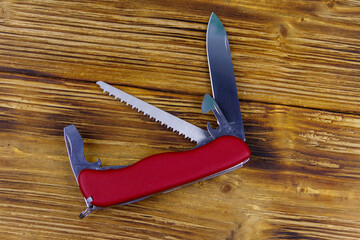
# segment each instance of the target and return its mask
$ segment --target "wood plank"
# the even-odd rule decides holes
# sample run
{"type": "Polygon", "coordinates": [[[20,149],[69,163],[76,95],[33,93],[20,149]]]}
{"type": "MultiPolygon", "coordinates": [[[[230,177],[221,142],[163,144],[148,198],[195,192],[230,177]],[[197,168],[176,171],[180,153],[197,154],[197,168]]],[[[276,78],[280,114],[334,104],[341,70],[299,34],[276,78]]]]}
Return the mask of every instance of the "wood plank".
{"type": "Polygon", "coordinates": [[[274,4],[250,1],[230,4],[212,4],[200,1],[188,1],[189,6],[181,1],[160,2],[142,1],[132,3],[72,1],[29,1],[25,4],[21,1],[6,2],[2,4],[2,23],[0,27],[0,42],[3,57],[0,61],[2,67],[26,69],[68,78],[114,81],[118,79],[128,83],[135,82],[143,87],[153,86],[155,81],[159,88],[166,91],[176,85],[179,91],[199,95],[208,90],[208,74],[205,47],[205,37],[206,25],[210,12],[215,11],[220,16],[228,31],[239,89],[240,98],[245,100],[267,102],[344,112],[359,113],[359,37],[360,32],[359,17],[359,3],[355,1],[339,1],[333,2],[308,1],[295,4],[285,1],[280,1],[274,4]],[[188,90],[187,86],[191,83],[197,86],[188,90]]]}
{"type": "MultiPolygon", "coordinates": [[[[98,211],[85,220],[77,220],[77,215],[85,206],[69,166],[62,135],[62,127],[75,122],[85,141],[85,153],[89,161],[95,161],[97,157],[101,157],[105,165],[130,164],[146,156],[160,152],[185,150],[194,146],[175,134],[171,133],[98,90],[95,84],[48,80],[39,87],[34,86],[43,79],[19,74],[1,77],[1,124],[4,128],[1,134],[2,143],[1,192],[0,217],[2,222],[1,233],[10,238],[17,238],[19,232],[30,238],[50,237],[57,238],[70,238],[75,234],[81,234],[84,238],[115,239],[171,238],[176,239],[235,239],[278,238],[355,239],[359,237],[359,187],[360,117],[356,115],[329,112],[288,106],[250,102],[241,102],[248,143],[252,151],[252,160],[240,170],[168,194],[155,196],[135,204],[98,211]]],[[[177,106],[175,95],[168,99],[159,97],[146,99],[151,103],[167,110],[173,108],[175,114],[199,125],[207,121],[214,123],[213,116],[196,113],[194,107],[177,106]]]]}

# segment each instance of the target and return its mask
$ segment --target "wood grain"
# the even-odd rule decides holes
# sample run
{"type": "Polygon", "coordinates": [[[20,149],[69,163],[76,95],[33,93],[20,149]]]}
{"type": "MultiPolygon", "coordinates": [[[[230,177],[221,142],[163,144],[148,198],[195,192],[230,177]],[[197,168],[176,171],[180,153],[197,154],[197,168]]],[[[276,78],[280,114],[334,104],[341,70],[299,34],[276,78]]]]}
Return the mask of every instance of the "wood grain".
{"type": "Polygon", "coordinates": [[[203,1],[199,0],[123,1],[75,1],[5,0],[0,3],[0,239],[263,239],[360,239],[360,2],[355,0],[323,1],[203,1]],[[109,208],[92,213],[88,218],[79,221],[78,214],[86,207],[71,170],[63,138],[63,127],[75,123],[84,140],[86,160],[95,161],[99,156],[105,165],[130,164],[155,153],[186,150],[196,146],[101,92],[95,82],[101,79],[160,108],[205,129],[207,121],[216,126],[214,116],[201,114],[200,108],[203,95],[211,92],[205,46],[207,22],[211,12],[215,12],[223,22],[229,38],[248,145],[252,152],[252,160],[242,168],[231,173],[166,194],[160,194],[134,204],[109,208]]]}

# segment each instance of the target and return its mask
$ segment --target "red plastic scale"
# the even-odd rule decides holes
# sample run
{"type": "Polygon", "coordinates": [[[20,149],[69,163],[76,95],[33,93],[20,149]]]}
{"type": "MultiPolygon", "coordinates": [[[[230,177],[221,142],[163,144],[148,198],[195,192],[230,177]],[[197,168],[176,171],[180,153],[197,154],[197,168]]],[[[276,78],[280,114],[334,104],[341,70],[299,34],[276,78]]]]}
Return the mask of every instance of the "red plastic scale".
{"type": "Polygon", "coordinates": [[[178,187],[204,178],[223,171],[243,163],[249,159],[250,155],[250,151],[247,145],[239,138],[232,136],[222,136],[203,146],[188,151],[163,153],[150,156],[141,160],[134,164],[121,169],[97,170],[85,169],[80,172],[78,179],[79,186],[85,198],[93,197],[92,205],[100,207],[106,207],[124,203],[178,187]]]}

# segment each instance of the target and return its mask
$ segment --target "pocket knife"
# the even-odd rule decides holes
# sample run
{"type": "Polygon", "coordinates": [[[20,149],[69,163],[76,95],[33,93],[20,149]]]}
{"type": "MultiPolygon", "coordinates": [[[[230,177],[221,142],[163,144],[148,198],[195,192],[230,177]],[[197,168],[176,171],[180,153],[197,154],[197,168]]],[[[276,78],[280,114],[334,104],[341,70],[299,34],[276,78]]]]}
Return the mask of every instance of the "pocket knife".
{"type": "Polygon", "coordinates": [[[64,137],[72,169],[77,182],[83,195],[87,208],[80,214],[80,218],[86,217],[94,210],[117,205],[124,205],[138,201],[157,193],[165,193],[193,183],[209,179],[242,167],[250,159],[250,150],[244,142],[245,137],[229,44],[226,32],[219,18],[212,12],[207,28],[206,41],[207,55],[211,81],[213,98],[206,94],[202,103],[202,114],[212,111],[216,118],[219,126],[215,129],[211,128],[208,122],[206,131],[124,92],[102,81],[97,82],[101,89],[149,117],[197,143],[195,148],[187,151],[163,153],[149,156],[129,166],[112,166],[102,167],[99,159],[95,162],[86,162],[83,149],[84,145],[81,137],[75,126],[71,125],[64,128],[64,137]]]}

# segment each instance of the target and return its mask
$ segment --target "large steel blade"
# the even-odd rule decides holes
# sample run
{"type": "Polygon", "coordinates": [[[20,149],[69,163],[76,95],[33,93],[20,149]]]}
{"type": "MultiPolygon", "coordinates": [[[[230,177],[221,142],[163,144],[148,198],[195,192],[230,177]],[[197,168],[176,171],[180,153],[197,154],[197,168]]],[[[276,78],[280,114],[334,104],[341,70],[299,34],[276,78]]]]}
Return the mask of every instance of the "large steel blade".
{"type": "Polygon", "coordinates": [[[212,12],[208,25],[206,38],[206,42],[208,62],[212,87],[213,96],[230,124],[231,127],[237,131],[240,138],[245,140],[245,137],[238,96],[235,79],[229,44],[226,32],[219,18],[212,12]]]}

